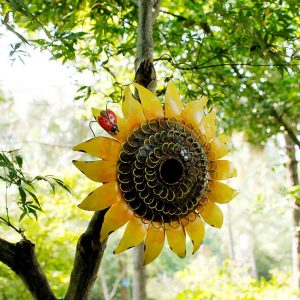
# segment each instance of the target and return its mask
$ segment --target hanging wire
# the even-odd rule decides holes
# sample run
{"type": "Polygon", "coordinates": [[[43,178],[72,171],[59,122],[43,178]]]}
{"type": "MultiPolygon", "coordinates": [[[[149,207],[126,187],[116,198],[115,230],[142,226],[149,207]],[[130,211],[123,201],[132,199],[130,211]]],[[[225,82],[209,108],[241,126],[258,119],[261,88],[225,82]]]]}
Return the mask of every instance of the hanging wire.
{"type": "Polygon", "coordinates": [[[89,122],[89,127],[94,137],[96,137],[96,136],[91,126],[92,123],[98,123],[98,122],[94,120],[89,122]]]}

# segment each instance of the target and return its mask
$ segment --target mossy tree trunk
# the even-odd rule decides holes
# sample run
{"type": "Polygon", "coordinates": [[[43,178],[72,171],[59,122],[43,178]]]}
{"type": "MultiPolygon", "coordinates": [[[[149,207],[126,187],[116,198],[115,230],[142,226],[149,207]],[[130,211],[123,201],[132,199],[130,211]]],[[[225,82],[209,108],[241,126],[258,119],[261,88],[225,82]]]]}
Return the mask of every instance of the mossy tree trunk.
{"type": "MultiPolygon", "coordinates": [[[[136,58],[135,61],[135,81],[154,92],[156,88],[156,73],[153,64],[153,26],[159,12],[160,4],[160,0],[138,0],[139,11],[138,34],[136,58]]],[[[147,299],[146,290],[146,275],[145,268],[143,264],[144,260],[144,243],[135,248],[134,257],[133,292],[133,300],[143,300],[147,299]]]]}

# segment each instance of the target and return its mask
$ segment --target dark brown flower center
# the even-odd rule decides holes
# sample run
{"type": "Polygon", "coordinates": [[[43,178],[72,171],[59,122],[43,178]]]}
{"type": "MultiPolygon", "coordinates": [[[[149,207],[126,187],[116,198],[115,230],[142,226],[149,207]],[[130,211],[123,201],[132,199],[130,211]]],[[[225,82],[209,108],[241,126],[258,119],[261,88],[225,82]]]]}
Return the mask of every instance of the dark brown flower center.
{"type": "Polygon", "coordinates": [[[184,168],[183,164],[179,159],[171,157],[161,162],[158,173],[161,179],[165,184],[172,185],[179,183],[183,176],[184,172],[184,168]]]}
{"type": "Polygon", "coordinates": [[[180,220],[182,218],[186,217],[198,207],[208,188],[209,172],[209,163],[206,153],[204,149],[205,145],[200,140],[198,134],[193,131],[190,127],[184,125],[173,119],[162,119],[149,121],[143,124],[138,128],[134,130],[122,147],[118,164],[118,183],[125,200],[136,215],[146,221],[158,222],[162,224],[180,220]]]}

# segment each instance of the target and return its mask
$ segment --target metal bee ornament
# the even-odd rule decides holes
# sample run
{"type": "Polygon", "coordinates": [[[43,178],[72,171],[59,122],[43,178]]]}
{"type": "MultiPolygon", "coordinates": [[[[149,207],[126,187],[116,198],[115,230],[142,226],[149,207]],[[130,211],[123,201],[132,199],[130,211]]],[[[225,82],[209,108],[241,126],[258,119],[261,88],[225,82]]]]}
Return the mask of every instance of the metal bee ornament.
{"type": "Polygon", "coordinates": [[[98,123],[104,130],[109,131],[115,134],[116,136],[116,132],[119,131],[117,124],[117,117],[115,113],[111,110],[109,109],[105,109],[107,110],[103,110],[100,112],[100,116],[98,116],[97,121],[98,123]]]}

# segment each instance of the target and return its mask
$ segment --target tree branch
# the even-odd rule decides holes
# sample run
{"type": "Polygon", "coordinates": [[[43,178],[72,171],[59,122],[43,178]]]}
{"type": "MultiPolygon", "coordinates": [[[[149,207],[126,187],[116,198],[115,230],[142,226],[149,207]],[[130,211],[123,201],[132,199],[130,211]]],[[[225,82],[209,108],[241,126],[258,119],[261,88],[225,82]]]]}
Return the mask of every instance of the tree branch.
{"type": "Polygon", "coordinates": [[[118,277],[116,279],[113,285],[112,289],[110,293],[110,298],[113,299],[116,293],[120,283],[126,272],[125,268],[124,270],[122,270],[118,277]]]}
{"type": "Polygon", "coordinates": [[[102,289],[104,298],[104,300],[111,300],[111,299],[108,289],[107,281],[104,273],[102,273],[101,275],[100,273],[102,289]]]}
{"type": "Polygon", "coordinates": [[[34,299],[52,300],[56,299],[49,285],[47,278],[40,265],[36,256],[35,250],[35,246],[30,240],[24,239],[17,243],[11,243],[5,240],[0,238],[0,261],[7,265],[9,267],[21,278],[28,289],[31,293],[34,299]]]}
{"type": "MultiPolygon", "coordinates": [[[[282,114],[279,114],[277,110],[273,107],[271,107],[270,110],[271,115],[278,121],[278,123],[282,125],[285,129],[288,134],[288,135],[293,142],[300,148],[300,141],[297,136],[295,132],[292,128],[283,118],[282,114]]],[[[235,72],[240,79],[243,77],[238,71],[236,64],[231,64],[232,67],[235,72]]],[[[253,90],[253,87],[246,83],[245,83],[247,87],[253,90]]],[[[263,102],[263,99],[260,95],[260,98],[263,102]]]]}
{"type": "Polygon", "coordinates": [[[173,13],[172,12],[161,9],[160,8],[160,12],[164,14],[170,15],[174,17],[175,17],[180,20],[185,21],[187,20],[187,18],[177,14],[173,13]]]}
{"type": "Polygon", "coordinates": [[[156,75],[155,70],[153,64],[153,36],[153,26],[156,20],[157,16],[159,12],[160,4],[160,0],[139,0],[139,18],[138,27],[137,50],[135,62],[135,69],[136,71],[135,82],[139,83],[149,89],[155,92],[156,86],[156,75]]]}
{"type": "MultiPolygon", "coordinates": [[[[137,44],[137,49],[135,63],[135,68],[136,72],[135,77],[135,82],[139,83],[153,92],[156,90],[156,74],[153,62],[153,50],[154,46],[153,39],[153,26],[159,13],[160,5],[160,0],[138,0],[139,12],[138,33],[137,44]]],[[[142,300],[147,299],[146,292],[146,278],[145,267],[143,266],[144,256],[144,244],[135,247],[134,258],[133,293],[133,300],[142,300]]]]}
{"type": "Polygon", "coordinates": [[[278,113],[276,109],[273,108],[271,112],[272,112],[273,117],[278,121],[278,123],[282,125],[288,134],[289,138],[300,148],[300,141],[297,136],[293,129],[291,127],[283,118],[283,116],[278,113]]]}
{"type": "MultiPolygon", "coordinates": [[[[239,66],[258,67],[291,67],[300,66],[300,64],[288,64],[290,63],[284,64],[261,64],[241,63],[226,63],[207,65],[203,64],[197,65],[193,65],[185,63],[175,63],[172,61],[168,59],[162,58],[164,59],[156,59],[159,60],[165,60],[169,62],[174,67],[181,70],[191,71],[192,70],[198,70],[202,69],[219,67],[228,66],[239,66]]],[[[216,58],[216,56],[212,58],[216,58]]]]}
{"type": "Polygon", "coordinates": [[[93,285],[96,279],[106,245],[106,240],[101,243],[100,240],[100,233],[104,218],[104,216],[107,210],[95,212],[85,232],[79,238],[77,245],[74,264],[67,293],[64,300],[75,300],[90,299],[93,285]]]}
{"type": "Polygon", "coordinates": [[[137,49],[135,65],[136,71],[139,67],[141,62],[146,59],[152,59],[153,53],[153,25],[155,21],[153,13],[154,5],[159,6],[159,1],[151,0],[139,0],[138,4],[139,8],[138,36],[137,41],[137,49]]]}

